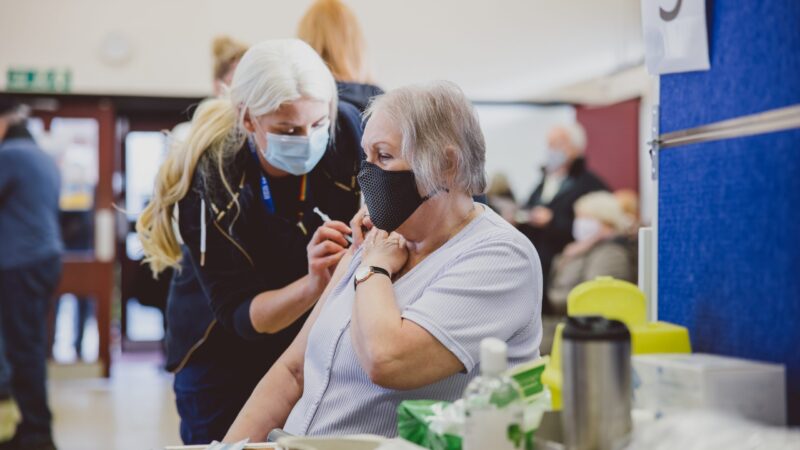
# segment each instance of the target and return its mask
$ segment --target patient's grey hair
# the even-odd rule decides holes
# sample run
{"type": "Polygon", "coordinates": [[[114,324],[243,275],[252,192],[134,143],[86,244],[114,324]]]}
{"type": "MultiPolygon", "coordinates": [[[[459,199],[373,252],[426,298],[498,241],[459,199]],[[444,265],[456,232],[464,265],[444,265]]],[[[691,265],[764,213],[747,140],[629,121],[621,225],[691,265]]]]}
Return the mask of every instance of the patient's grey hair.
{"type": "Polygon", "coordinates": [[[486,188],[485,163],[485,142],[476,113],[461,89],[454,83],[446,81],[438,81],[430,83],[401,87],[376,98],[370,105],[365,115],[366,119],[379,111],[392,119],[400,129],[402,140],[401,155],[411,166],[418,184],[425,193],[432,193],[443,188],[466,192],[471,195],[482,194],[486,188]],[[444,176],[449,164],[446,151],[448,147],[454,148],[455,177],[448,183],[444,176]]]}

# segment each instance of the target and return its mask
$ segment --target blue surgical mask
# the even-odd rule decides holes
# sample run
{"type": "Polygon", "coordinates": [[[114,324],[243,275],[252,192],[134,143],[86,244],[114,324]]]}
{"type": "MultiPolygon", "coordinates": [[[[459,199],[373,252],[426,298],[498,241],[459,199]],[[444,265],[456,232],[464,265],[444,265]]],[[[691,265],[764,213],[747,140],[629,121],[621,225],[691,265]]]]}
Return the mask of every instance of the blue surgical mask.
{"type": "Polygon", "coordinates": [[[267,132],[266,137],[267,144],[262,153],[268,163],[277,168],[293,175],[302,175],[308,173],[317,165],[324,155],[329,141],[329,133],[327,125],[314,130],[309,136],[296,136],[275,134],[267,132]]]}

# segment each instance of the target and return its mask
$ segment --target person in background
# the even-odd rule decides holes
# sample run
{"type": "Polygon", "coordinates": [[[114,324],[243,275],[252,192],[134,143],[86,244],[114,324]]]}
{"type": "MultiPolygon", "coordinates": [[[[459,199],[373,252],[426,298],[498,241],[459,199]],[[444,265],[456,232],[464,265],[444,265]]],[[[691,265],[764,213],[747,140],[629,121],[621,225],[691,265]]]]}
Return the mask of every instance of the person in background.
{"type": "Polygon", "coordinates": [[[248,49],[247,45],[227,35],[221,35],[214,38],[212,42],[213,68],[213,93],[214,97],[220,97],[231,84],[235,70],[242,57],[248,49]]]}
{"type": "Polygon", "coordinates": [[[41,150],[27,130],[23,108],[6,99],[0,100],[0,404],[12,399],[18,404],[22,417],[13,439],[0,445],[0,449],[54,449],[51,428],[51,414],[47,400],[46,380],[47,338],[47,311],[60,279],[62,246],[59,225],[59,208],[60,174],[53,159],[41,150]]]}
{"type": "Polygon", "coordinates": [[[314,48],[327,64],[336,80],[340,99],[356,106],[361,112],[365,110],[371,98],[384,92],[373,84],[366,60],[366,47],[363,35],[357,19],[352,10],[340,0],[317,0],[308,9],[298,25],[297,36],[314,48]]]}
{"type": "Polygon", "coordinates": [[[489,186],[485,194],[486,198],[486,204],[510,223],[514,223],[517,207],[516,200],[507,177],[504,173],[500,172],[493,175],[490,181],[489,186]]]}
{"type": "Polygon", "coordinates": [[[613,193],[623,211],[629,220],[629,229],[625,231],[627,235],[634,239],[638,238],[638,231],[642,224],[641,223],[639,205],[639,197],[637,193],[630,189],[622,189],[614,191],[613,193]]]}
{"type": "MultiPolygon", "coordinates": [[[[607,190],[606,184],[586,167],[584,154],[587,144],[587,138],[584,128],[577,123],[555,126],[550,130],[547,137],[549,150],[543,172],[542,180],[530,197],[526,205],[526,221],[519,225],[519,229],[532,241],[540,256],[544,273],[550,273],[553,258],[559,253],[573,240],[572,229],[574,214],[573,206],[579,197],[594,191],[607,190]]],[[[544,313],[550,313],[550,304],[547,300],[547,283],[545,283],[545,299],[543,303],[544,313]]]]}
{"type": "MultiPolygon", "coordinates": [[[[60,229],[65,252],[91,252],[93,248],[94,231],[93,216],[93,211],[90,204],[88,209],[62,210],[60,214],[60,229]]],[[[92,297],[75,296],[74,338],[73,343],[77,359],[82,360],[84,355],[83,350],[83,341],[85,326],[87,322],[93,314],[94,306],[92,297]]],[[[62,296],[55,304],[54,317],[58,317],[61,305],[66,297],[62,296]]]]}
{"type": "Polygon", "coordinates": [[[350,180],[360,155],[361,119],[356,107],[337,100],[335,80],[321,58],[305,43],[294,38],[262,42],[249,48],[240,61],[226,96],[205,100],[195,112],[188,138],[169,153],[157,176],[154,195],[140,217],[136,227],[149,265],[156,274],[169,267],[177,269],[171,284],[167,308],[167,369],[176,372],[174,385],[183,441],[187,444],[205,444],[221,439],[259,380],[291,342],[302,325],[304,317],[317,301],[348,244],[342,235],[351,232],[343,222],[332,222],[321,232],[314,233],[324,222],[313,211],[317,208],[338,220],[349,220],[359,208],[358,192],[339,189],[337,185],[350,180]]]}
{"type": "Polygon", "coordinates": [[[630,227],[631,221],[629,217],[624,211],[614,195],[608,192],[593,192],[580,198],[574,205],[575,215],[572,233],[575,241],[567,245],[562,253],[554,259],[549,288],[549,297],[556,313],[562,315],[566,313],[567,298],[572,289],[583,282],[589,281],[599,276],[610,276],[624,281],[636,282],[636,257],[627,244],[626,234],[630,227]]]}
{"type": "Polygon", "coordinates": [[[486,206],[475,202],[471,196],[485,189],[485,143],[476,113],[460,89],[451,82],[437,82],[397,89],[377,98],[370,106],[363,142],[367,157],[358,176],[367,206],[350,222],[358,249],[343,258],[322,298],[294,342],[259,383],[226,437],[227,443],[246,438],[260,442],[272,428],[281,427],[296,435],[361,434],[396,435],[396,408],[401,401],[409,399],[457,400],[478,370],[480,340],[491,335],[508,343],[508,354],[511,366],[536,359],[541,338],[540,306],[542,273],[535,249],[521,233],[486,206]],[[362,224],[373,228],[363,239],[362,224]]]}

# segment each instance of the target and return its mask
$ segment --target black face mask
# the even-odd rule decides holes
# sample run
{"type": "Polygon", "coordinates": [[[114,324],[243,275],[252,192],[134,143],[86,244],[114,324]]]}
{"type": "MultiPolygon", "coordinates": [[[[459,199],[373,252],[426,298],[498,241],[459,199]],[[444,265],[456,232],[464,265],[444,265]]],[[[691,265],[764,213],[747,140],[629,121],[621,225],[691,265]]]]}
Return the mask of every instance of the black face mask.
{"type": "Polygon", "coordinates": [[[373,225],[377,228],[388,232],[392,232],[401,226],[429,196],[421,197],[417,189],[414,175],[412,171],[387,171],[382,169],[374,164],[364,161],[358,176],[358,181],[364,197],[373,225]]]}

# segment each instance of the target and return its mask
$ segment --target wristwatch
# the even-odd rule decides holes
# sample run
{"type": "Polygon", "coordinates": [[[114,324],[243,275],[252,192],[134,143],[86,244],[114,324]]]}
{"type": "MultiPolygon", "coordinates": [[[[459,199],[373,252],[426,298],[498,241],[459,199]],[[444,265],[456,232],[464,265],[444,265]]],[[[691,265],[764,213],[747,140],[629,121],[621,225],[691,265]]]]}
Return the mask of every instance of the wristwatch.
{"type": "Polygon", "coordinates": [[[380,267],[374,266],[361,266],[356,269],[354,279],[354,289],[361,283],[365,281],[374,274],[380,274],[385,275],[391,279],[391,274],[386,270],[380,267]]]}

